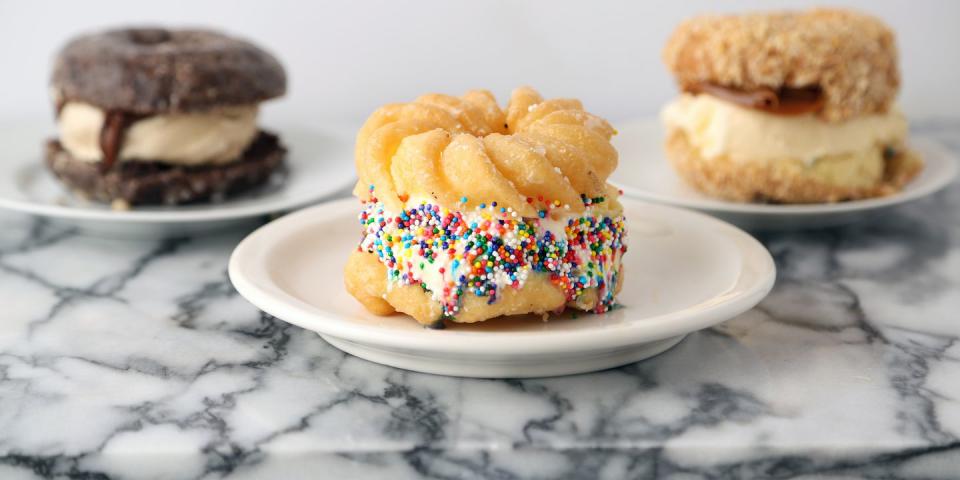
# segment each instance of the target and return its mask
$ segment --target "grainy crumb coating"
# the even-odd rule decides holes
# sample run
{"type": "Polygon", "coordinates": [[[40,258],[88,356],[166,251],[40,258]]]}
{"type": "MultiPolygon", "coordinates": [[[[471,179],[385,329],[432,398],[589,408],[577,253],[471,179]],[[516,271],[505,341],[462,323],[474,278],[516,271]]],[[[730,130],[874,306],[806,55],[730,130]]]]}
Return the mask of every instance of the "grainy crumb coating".
{"type": "Polygon", "coordinates": [[[900,146],[892,158],[884,159],[879,155],[848,155],[821,159],[809,167],[799,160],[787,158],[775,161],[752,161],[723,156],[707,160],[690,144],[685,133],[678,129],[671,129],[665,145],[667,156],[682,179],[698,190],[712,196],[740,202],[807,203],[836,202],[889,195],[898,191],[922,170],[924,162],[913,152],[900,146]]]}
{"type": "Polygon", "coordinates": [[[818,86],[826,98],[819,116],[828,121],[841,121],[861,115],[886,112],[891,106],[898,91],[900,78],[895,37],[891,29],[877,18],[853,11],[834,9],[816,9],[804,12],[784,12],[718,16],[714,15],[700,16],[684,21],[673,32],[663,52],[663,60],[685,91],[702,82],[746,90],[760,88],[800,88],[818,86]]]}

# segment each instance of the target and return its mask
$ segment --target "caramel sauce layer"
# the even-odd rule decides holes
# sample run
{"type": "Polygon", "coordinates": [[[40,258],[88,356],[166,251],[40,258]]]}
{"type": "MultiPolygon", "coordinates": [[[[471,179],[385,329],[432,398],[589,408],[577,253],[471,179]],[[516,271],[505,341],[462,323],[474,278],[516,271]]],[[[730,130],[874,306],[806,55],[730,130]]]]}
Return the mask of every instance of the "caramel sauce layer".
{"type": "Polygon", "coordinates": [[[707,83],[700,83],[687,86],[683,89],[688,93],[697,94],[707,94],[728,102],[747,108],[763,111],[772,114],[790,116],[818,112],[823,108],[825,100],[820,87],[793,88],[785,87],[776,90],[766,87],[750,90],[744,90],[707,83]]]}

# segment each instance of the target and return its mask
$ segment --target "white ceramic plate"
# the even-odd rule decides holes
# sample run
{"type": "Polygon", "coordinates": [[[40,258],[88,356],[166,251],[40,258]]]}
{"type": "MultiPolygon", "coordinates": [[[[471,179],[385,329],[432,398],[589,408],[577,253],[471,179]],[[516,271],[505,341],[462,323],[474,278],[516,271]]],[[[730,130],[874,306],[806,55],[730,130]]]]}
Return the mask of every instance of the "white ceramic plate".
{"type": "Polygon", "coordinates": [[[267,215],[291,210],[320,201],[345,190],[354,182],[351,133],[327,127],[266,127],[277,132],[288,149],[287,172],[275,175],[268,185],[219,203],[190,205],[174,207],[138,207],[124,211],[111,210],[109,206],[80,199],[71,194],[47,171],[42,156],[45,141],[55,136],[51,122],[35,121],[15,124],[7,122],[0,126],[0,142],[4,147],[0,167],[0,208],[46,217],[52,220],[73,225],[93,234],[115,237],[150,237],[180,235],[256,222],[267,215]]]}
{"type": "Polygon", "coordinates": [[[716,216],[747,229],[768,230],[782,230],[838,226],[866,218],[885,209],[927,196],[943,188],[953,180],[958,171],[957,160],[948,150],[932,139],[919,136],[911,137],[910,144],[926,161],[925,170],[899,193],[887,197],[830,204],[792,205],[748,204],[725,201],[706,196],[686,184],[676,175],[664,154],[662,146],[664,135],[659,122],[649,120],[628,123],[618,127],[619,134],[613,140],[620,154],[620,163],[611,180],[628,195],[660,203],[694,209],[716,216]]]}
{"type": "Polygon", "coordinates": [[[356,247],[360,226],[357,219],[359,204],[351,198],[292,213],[258,229],[239,244],[229,262],[229,276],[240,294],[268,314],[316,332],[337,348],[368,360],[415,371],[469,377],[526,377],[563,375],[598,370],[626,364],[658,354],[679,342],[685,334],[723,322],[756,305],[769,291],[775,279],[775,266],[767,250],[749,235],[732,226],[702,214],[623,198],[627,219],[629,250],[625,257],[626,282],[618,298],[624,306],[604,315],[565,314],[545,322],[534,316],[503,318],[470,325],[455,324],[444,330],[427,330],[405,315],[381,317],[370,314],[344,290],[342,272],[348,253],[356,247]]]}

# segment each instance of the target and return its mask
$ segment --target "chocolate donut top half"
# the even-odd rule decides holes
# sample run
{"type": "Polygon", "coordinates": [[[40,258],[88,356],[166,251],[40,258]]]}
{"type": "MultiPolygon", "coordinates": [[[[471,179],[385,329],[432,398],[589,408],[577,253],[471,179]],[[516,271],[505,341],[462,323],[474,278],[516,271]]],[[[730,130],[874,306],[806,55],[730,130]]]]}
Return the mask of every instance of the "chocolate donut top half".
{"type": "Polygon", "coordinates": [[[77,37],[66,45],[56,58],[51,80],[58,102],[83,101],[104,109],[143,115],[207,110],[215,107],[252,104],[283,95],[286,89],[286,77],[283,67],[274,56],[249,42],[209,30],[172,30],[156,28],[130,28],[102,32],[77,37]]]}

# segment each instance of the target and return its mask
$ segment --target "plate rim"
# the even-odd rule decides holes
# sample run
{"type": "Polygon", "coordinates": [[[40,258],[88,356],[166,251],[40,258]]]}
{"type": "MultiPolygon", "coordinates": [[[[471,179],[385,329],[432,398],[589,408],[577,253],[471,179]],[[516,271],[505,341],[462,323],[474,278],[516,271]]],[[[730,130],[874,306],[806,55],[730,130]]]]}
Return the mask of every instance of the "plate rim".
{"type": "MultiPolygon", "coordinates": [[[[327,191],[312,192],[298,197],[273,199],[268,196],[244,204],[230,205],[230,201],[214,204],[198,204],[186,209],[171,208],[167,210],[139,210],[85,209],[49,203],[41,203],[0,194],[0,209],[12,212],[62,220],[84,220],[116,224],[154,224],[158,225],[187,224],[205,222],[232,221],[294,210],[336,197],[356,182],[352,161],[344,159],[342,168],[325,169],[324,174],[342,173],[343,179],[334,182],[335,186],[327,191]]],[[[351,153],[349,160],[352,160],[352,139],[347,128],[330,125],[289,122],[271,122],[259,128],[282,132],[290,128],[307,129],[342,140],[345,150],[351,153]]],[[[33,166],[41,168],[43,174],[49,174],[42,164],[32,165],[25,160],[9,168],[14,169],[33,166]]],[[[25,129],[39,130],[40,121],[30,119],[25,129]]],[[[311,157],[303,160],[309,162],[318,161],[311,157]]],[[[12,182],[14,178],[6,180],[12,182]]]]}
{"type": "Polygon", "coordinates": [[[264,281],[265,268],[258,279],[255,273],[269,251],[269,245],[306,228],[313,216],[331,218],[346,214],[355,215],[359,210],[356,199],[351,197],[327,202],[283,216],[257,229],[242,240],[231,254],[228,265],[228,276],[240,295],[259,309],[280,319],[320,334],[384,348],[427,351],[437,353],[497,356],[502,355],[549,355],[561,352],[602,350],[646,343],[707,328],[732,318],[754,307],[771,291],[776,278],[776,266],[768,250],[752,236],[730,224],[698,212],[621,197],[626,209],[629,204],[667,211],[670,216],[679,215],[693,217],[707,227],[732,236],[743,253],[740,273],[734,286],[722,293],[685,309],[598,329],[547,333],[550,341],[530,342],[531,338],[546,336],[543,331],[531,332],[512,332],[508,335],[501,335],[492,343],[476,339],[490,340],[494,332],[437,330],[424,329],[399,331],[390,327],[354,323],[340,315],[309,304],[286,292],[274,283],[264,281]],[[757,277],[751,285],[743,285],[748,272],[757,277]]]}
{"type": "Polygon", "coordinates": [[[249,205],[226,207],[221,203],[219,209],[207,209],[158,211],[114,210],[77,210],[67,206],[34,203],[0,197],[0,208],[8,211],[44,217],[62,219],[103,221],[113,223],[125,223],[132,222],[158,224],[179,223],[194,223],[208,221],[233,220],[273,214],[279,212],[295,210],[332,197],[356,182],[356,177],[350,177],[335,189],[321,194],[284,201],[272,201],[254,202],[249,205]]]}
{"type": "MultiPolygon", "coordinates": [[[[610,182],[623,191],[624,195],[665,205],[688,208],[703,212],[748,214],[762,216],[799,216],[848,213],[869,211],[908,203],[931,195],[948,186],[957,176],[960,171],[960,161],[954,153],[937,140],[922,134],[911,134],[910,144],[916,148],[926,151],[933,151],[939,167],[943,169],[943,174],[934,177],[914,190],[901,191],[889,196],[833,203],[775,205],[767,204],[739,203],[710,198],[700,199],[688,199],[655,193],[642,188],[621,183],[614,175],[610,182]]],[[[621,122],[616,127],[620,134],[636,128],[661,129],[660,121],[650,118],[621,122]]]]}

